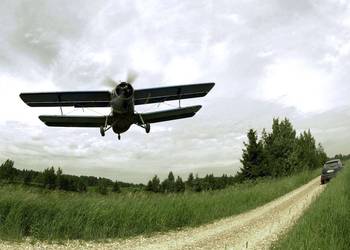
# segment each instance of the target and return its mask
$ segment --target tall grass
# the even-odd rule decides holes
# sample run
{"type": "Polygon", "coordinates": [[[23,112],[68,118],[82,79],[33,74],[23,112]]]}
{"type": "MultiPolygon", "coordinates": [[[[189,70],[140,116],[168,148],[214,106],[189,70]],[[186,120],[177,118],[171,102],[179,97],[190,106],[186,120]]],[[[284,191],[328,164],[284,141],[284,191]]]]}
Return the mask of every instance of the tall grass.
{"type": "Polygon", "coordinates": [[[131,236],[175,229],[187,226],[195,226],[246,211],[268,202],[300,186],[319,174],[320,170],[305,172],[289,177],[277,179],[261,180],[257,183],[247,183],[230,187],[224,190],[200,193],[170,194],[172,195],[141,193],[112,194],[105,196],[91,193],[83,194],[46,191],[18,186],[0,186],[0,238],[10,240],[20,240],[27,236],[41,240],[54,240],[77,239],[91,240],[131,236]]]}
{"type": "Polygon", "coordinates": [[[320,196],[311,206],[289,233],[282,238],[274,247],[274,249],[340,249],[350,249],[350,162],[347,162],[346,166],[342,172],[334,179],[331,180],[326,189],[320,196]]]}

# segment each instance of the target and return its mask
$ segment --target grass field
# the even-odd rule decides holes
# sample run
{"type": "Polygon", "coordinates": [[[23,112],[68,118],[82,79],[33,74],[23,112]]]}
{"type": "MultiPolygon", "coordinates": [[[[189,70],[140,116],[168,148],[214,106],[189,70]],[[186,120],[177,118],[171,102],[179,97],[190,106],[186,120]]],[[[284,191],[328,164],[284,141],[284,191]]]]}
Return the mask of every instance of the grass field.
{"type": "Polygon", "coordinates": [[[275,245],[274,249],[335,249],[339,250],[344,249],[350,249],[350,162],[348,161],[343,171],[333,180],[329,183],[325,191],[320,196],[311,206],[289,233],[287,234],[275,245]]]}
{"type": "Polygon", "coordinates": [[[218,191],[198,193],[173,194],[169,195],[145,193],[132,193],[112,194],[105,196],[92,193],[83,194],[41,190],[19,186],[0,186],[0,238],[7,240],[20,240],[27,236],[40,240],[56,240],[75,239],[94,240],[125,237],[141,234],[149,234],[156,232],[176,229],[186,226],[195,226],[246,211],[268,202],[302,185],[319,174],[320,170],[316,170],[297,174],[293,176],[272,180],[261,180],[257,183],[247,183],[234,186],[218,191]]]}

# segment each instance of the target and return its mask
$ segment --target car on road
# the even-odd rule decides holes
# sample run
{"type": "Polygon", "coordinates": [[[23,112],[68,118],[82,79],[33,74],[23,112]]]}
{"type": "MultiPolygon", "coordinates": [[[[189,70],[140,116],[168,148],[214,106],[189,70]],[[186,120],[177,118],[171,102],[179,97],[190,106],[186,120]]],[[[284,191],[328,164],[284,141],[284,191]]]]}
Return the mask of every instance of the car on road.
{"type": "Polygon", "coordinates": [[[324,165],[322,169],[321,180],[321,184],[325,184],[327,182],[332,178],[336,176],[336,175],[343,167],[342,162],[338,159],[332,159],[334,160],[327,161],[324,165]]]}

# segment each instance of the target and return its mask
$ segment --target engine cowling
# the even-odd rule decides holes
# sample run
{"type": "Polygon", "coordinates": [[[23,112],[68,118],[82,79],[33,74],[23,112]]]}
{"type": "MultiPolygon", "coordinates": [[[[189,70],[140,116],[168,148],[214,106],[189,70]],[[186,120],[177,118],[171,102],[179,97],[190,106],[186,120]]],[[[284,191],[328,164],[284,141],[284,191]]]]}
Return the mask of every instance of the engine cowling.
{"type": "Polygon", "coordinates": [[[124,98],[131,98],[133,96],[134,92],[134,90],[131,84],[124,82],[122,82],[116,87],[115,92],[117,96],[120,96],[124,98]]]}
{"type": "Polygon", "coordinates": [[[125,82],[121,82],[118,86],[117,85],[114,91],[112,100],[111,101],[111,105],[113,112],[118,114],[133,113],[133,100],[134,90],[131,84],[125,82]]]}

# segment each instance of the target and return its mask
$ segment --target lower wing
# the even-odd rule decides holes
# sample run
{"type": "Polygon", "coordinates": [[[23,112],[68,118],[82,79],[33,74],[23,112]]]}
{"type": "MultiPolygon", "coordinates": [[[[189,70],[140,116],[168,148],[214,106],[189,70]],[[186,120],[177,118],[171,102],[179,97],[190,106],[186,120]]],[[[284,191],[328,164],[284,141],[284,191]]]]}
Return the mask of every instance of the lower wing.
{"type": "Polygon", "coordinates": [[[106,116],[39,116],[39,119],[43,122],[48,126],[65,127],[100,127],[105,125],[107,119],[107,125],[113,124],[112,123],[112,119],[109,115],[108,119],[106,116]]]}
{"type": "Polygon", "coordinates": [[[140,124],[155,123],[162,122],[179,119],[187,118],[192,117],[202,108],[199,104],[198,106],[194,106],[169,110],[140,114],[135,114],[135,123],[140,124]]]}

